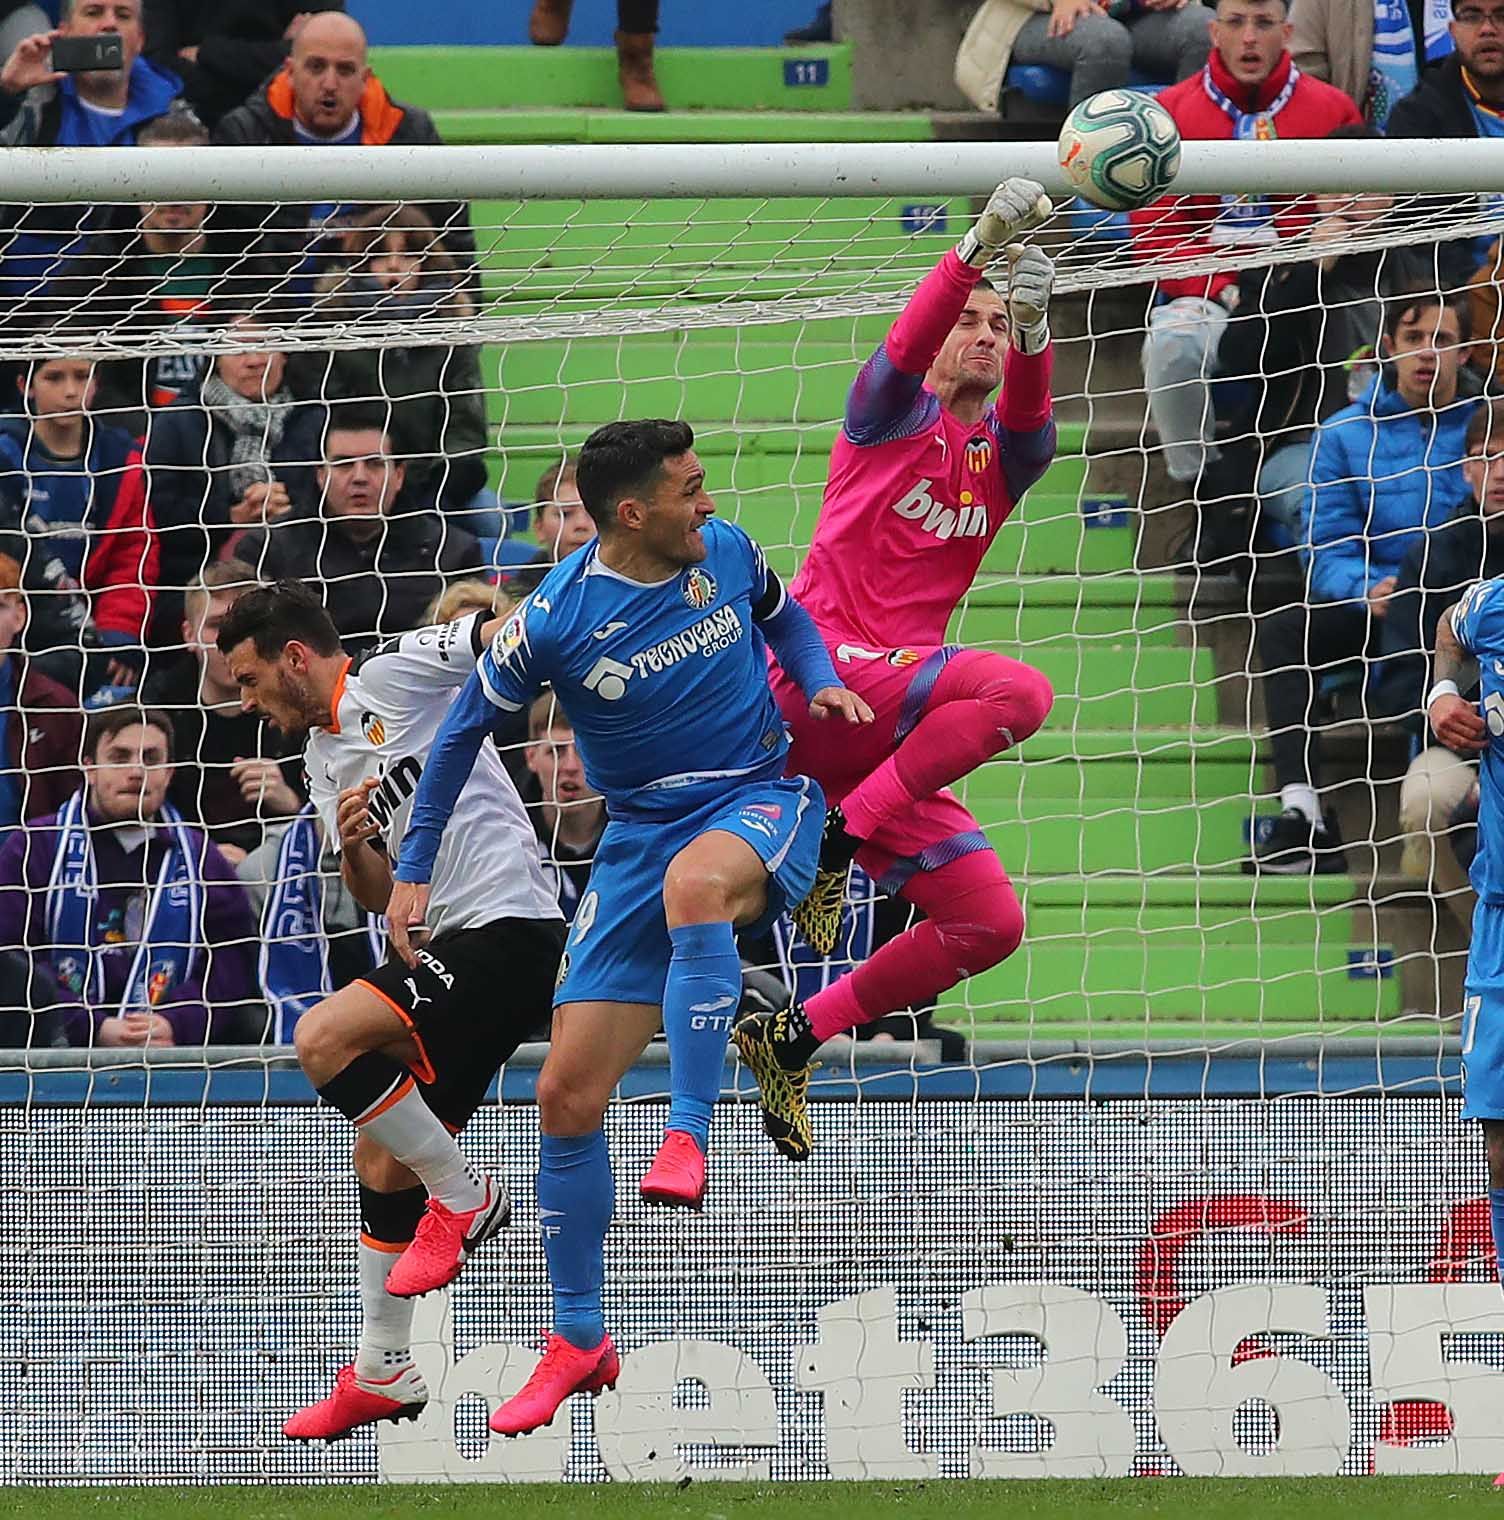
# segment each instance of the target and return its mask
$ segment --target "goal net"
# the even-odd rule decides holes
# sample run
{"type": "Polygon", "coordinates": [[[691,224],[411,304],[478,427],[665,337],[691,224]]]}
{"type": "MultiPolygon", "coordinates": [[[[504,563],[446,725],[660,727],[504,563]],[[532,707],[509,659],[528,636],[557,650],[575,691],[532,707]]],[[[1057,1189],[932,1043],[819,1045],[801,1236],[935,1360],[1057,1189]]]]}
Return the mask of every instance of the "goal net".
{"type": "MultiPolygon", "coordinates": [[[[381,150],[24,155],[0,196],[0,608],[21,598],[5,669],[10,843],[1,859],[0,1053],[0,1477],[25,1482],[1240,1474],[1500,1469],[1504,1308],[1494,1276],[1481,1148],[1459,1121],[1458,1050],[1474,797],[1464,763],[1429,747],[1421,716],[1435,615],[1493,563],[1487,475],[1504,435],[1467,429],[1494,366],[1504,182],[1459,151],[1444,181],[1401,144],[1187,144],[1181,188],[1209,198],[1127,220],[1069,202],[1041,145],[726,152],[381,150]],[[607,1118],[621,1200],[608,1246],[607,1318],[626,1358],[621,1387],[522,1443],[487,1440],[486,1410],[521,1384],[550,1309],[533,1197],[537,1048],[520,1054],[464,1143],[512,1181],[515,1227],[418,1313],[419,1354],[434,1399],[418,1422],[313,1451],[282,1440],[281,1420],[327,1390],[354,1345],[356,1204],[345,1122],[316,1105],[287,1048],[306,982],[307,882],[330,864],[287,843],[304,799],[296,759],[235,722],[207,646],[239,574],[296,576],[319,588],[353,650],[418,625],[459,581],[481,599],[526,596],[568,514],[559,470],[600,423],[650,415],[689,420],[716,504],[791,578],[811,537],[848,386],[920,279],[969,226],[975,199],[1010,171],[1045,179],[1058,208],[1036,237],[1054,256],[1056,459],[994,538],[950,637],[1037,665],[1057,692],[1045,728],[955,787],[1020,888],[1029,928],[1017,954],[866,1040],[827,1049],[816,1084],[817,1155],[796,1170],[767,1149],[748,1076],[728,1066],[703,1219],[645,1213],[635,1195],[665,1116],[666,1066],[652,1051],[607,1118]],[[85,786],[75,705],[165,708],[174,721],[170,806],[206,826],[245,896],[200,933],[193,996],[166,996],[145,1049],[122,1011],[156,904],[154,878],[77,882],[35,821],[85,786]],[[1331,598],[1333,566],[1396,594],[1336,621],[1291,610],[1331,598]],[[1333,818],[1308,869],[1278,849],[1305,795],[1333,818]],[[352,494],[346,431],[375,426],[391,461],[352,494]]],[[[776,939],[756,951],[762,971],[803,991],[906,924],[863,882],[829,966],[776,939]]],[[[510,747],[567,899],[588,858],[553,788],[567,735],[510,747]]],[[[324,916],[332,974],[370,954],[369,924],[324,916]]],[[[936,536],[958,531],[954,504],[929,501],[936,536]]]]}

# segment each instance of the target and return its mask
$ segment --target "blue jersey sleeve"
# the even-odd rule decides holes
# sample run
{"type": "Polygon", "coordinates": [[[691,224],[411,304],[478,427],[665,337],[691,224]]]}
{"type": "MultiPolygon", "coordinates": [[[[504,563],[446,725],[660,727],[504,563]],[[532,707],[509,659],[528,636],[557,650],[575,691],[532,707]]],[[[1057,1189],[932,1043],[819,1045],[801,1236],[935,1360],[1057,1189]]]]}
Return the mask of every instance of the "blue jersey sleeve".
{"type": "Polygon", "coordinates": [[[1453,632],[1459,645],[1468,653],[1479,659],[1504,655],[1504,578],[1477,582],[1466,591],[1453,609],[1451,619],[1453,632]]]}
{"type": "Polygon", "coordinates": [[[553,609],[547,597],[535,594],[522,604],[503,625],[478,661],[477,671],[486,698],[497,708],[507,712],[516,712],[529,704],[551,678],[549,667],[549,615],[553,609]]]}
{"type": "Polygon", "coordinates": [[[789,594],[780,577],[768,565],[762,548],[739,528],[736,536],[751,557],[751,601],[753,617],[781,666],[809,699],[827,687],[842,686],[820,632],[803,607],[789,594]]]}

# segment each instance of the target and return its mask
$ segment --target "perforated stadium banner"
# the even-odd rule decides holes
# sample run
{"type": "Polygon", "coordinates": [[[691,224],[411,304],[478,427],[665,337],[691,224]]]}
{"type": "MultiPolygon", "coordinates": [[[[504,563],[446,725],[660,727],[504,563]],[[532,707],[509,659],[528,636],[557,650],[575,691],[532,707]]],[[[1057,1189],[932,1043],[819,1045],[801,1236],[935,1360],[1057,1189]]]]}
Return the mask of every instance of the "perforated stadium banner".
{"type": "Polygon", "coordinates": [[[420,1365],[435,1397],[419,1421],[314,1450],[283,1441],[279,1425],[347,1360],[356,1335],[353,1192],[340,1120],[309,1107],[33,1108],[0,1145],[0,1220],[8,1243],[0,1276],[0,1470],[7,1481],[500,1480],[768,1476],[772,1478],[1490,1471],[1504,1467],[1504,1298],[1492,1273],[1477,1140],[1442,1097],[1295,1097],[1276,1100],[1090,1103],[987,1100],[822,1102],[816,1158],[796,1169],[769,1153],[750,1105],[728,1106],[716,1122],[709,1203],[702,1218],[646,1210],[634,1196],[664,1120],[660,1102],[619,1104],[609,1122],[619,1201],[607,1252],[607,1319],[625,1354],[621,1384],[593,1403],[578,1398],[552,1428],[512,1442],[486,1435],[485,1415],[529,1373],[549,1306],[530,1180],[536,1156],[536,1113],[525,1105],[483,1109],[467,1142],[475,1156],[500,1160],[517,1196],[512,1235],[477,1256],[452,1293],[423,1301],[416,1326],[420,1365]]]}

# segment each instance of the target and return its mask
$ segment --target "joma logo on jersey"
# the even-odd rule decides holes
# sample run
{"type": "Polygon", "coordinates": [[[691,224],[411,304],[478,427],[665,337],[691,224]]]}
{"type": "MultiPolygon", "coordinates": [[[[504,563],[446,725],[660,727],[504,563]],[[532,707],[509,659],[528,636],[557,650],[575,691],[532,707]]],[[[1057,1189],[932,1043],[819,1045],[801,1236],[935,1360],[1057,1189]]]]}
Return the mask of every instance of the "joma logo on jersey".
{"type": "Polygon", "coordinates": [[[903,498],[892,504],[892,509],[903,518],[920,523],[922,530],[943,541],[953,538],[984,537],[988,530],[987,506],[979,503],[969,504],[957,510],[936,501],[931,492],[933,481],[924,478],[903,498]]]}
{"type": "Polygon", "coordinates": [[[422,775],[422,766],[416,758],[409,756],[398,761],[383,776],[380,786],[372,793],[368,803],[368,810],[372,820],[385,833],[396,810],[414,794],[422,775]]]}

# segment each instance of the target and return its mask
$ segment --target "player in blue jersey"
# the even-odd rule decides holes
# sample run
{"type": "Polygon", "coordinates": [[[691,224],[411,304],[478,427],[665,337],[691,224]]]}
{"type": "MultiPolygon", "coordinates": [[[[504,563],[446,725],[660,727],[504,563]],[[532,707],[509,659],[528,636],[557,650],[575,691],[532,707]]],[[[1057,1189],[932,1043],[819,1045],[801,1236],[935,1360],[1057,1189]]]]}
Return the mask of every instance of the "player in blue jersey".
{"type": "Polygon", "coordinates": [[[1464,1118],[1482,1121],[1487,1159],[1492,1233],[1504,1283],[1504,578],[1476,582],[1439,620],[1432,687],[1426,702],[1430,724],[1438,740],[1460,754],[1481,756],[1478,840],[1469,878],[1477,895],[1466,974],[1462,1035],[1464,1118]],[[1478,700],[1470,700],[1459,693],[1470,688],[1477,679],[1478,700]]]}
{"type": "Polygon", "coordinates": [[[600,536],[556,566],[499,632],[446,716],[417,793],[388,911],[393,946],[407,959],[408,926],[422,923],[431,868],[457,794],[491,729],[550,684],[573,724],[588,780],[606,799],[609,821],[569,937],[555,1002],[551,1049],[536,1088],[542,1134],[537,1192],[556,1319],[543,1359],[525,1388],[491,1416],[491,1429],[514,1436],[549,1422],[568,1394],[614,1384],[619,1363],[602,1314],[603,1241],[612,1216],[614,1187],[602,1124],[609,1097],[662,1022],[670,1051],[671,1099],[665,1138],[640,1190],[649,1202],[698,1208],[703,1200],[708,1129],[742,985],[734,930],[763,927],[807,892],[817,865],[825,807],[819,787],[806,777],[783,778],[788,740],[768,683],[765,640],[818,714],[869,723],[872,711],[840,682],[816,628],[742,530],[715,519],[689,426],[678,421],[610,423],[587,438],[578,461],[577,485],[600,536]]]}

